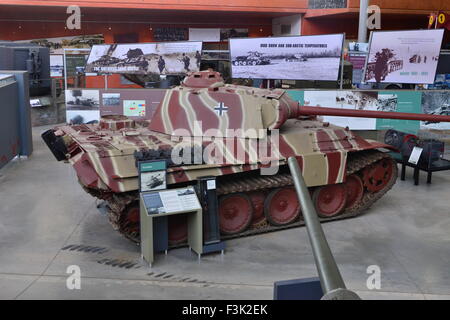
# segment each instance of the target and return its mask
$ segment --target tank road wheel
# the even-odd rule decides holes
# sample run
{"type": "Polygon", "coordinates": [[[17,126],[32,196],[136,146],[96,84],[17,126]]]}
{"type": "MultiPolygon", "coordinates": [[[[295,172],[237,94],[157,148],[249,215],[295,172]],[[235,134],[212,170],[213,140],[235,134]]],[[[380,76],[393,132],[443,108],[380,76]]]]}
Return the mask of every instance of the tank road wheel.
{"type": "Polygon", "coordinates": [[[284,187],[282,188],[278,188],[272,191],[267,198],[265,202],[264,208],[264,212],[267,219],[271,224],[277,226],[281,226],[289,224],[296,220],[300,213],[300,206],[295,189],[292,187],[284,187]]]}
{"type": "Polygon", "coordinates": [[[326,185],[318,188],[314,190],[313,195],[313,201],[318,215],[323,218],[330,218],[338,215],[342,212],[345,207],[347,199],[347,190],[344,184],[336,184],[332,185],[326,185]]]}
{"type": "Polygon", "coordinates": [[[186,215],[182,214],[183,215],[173,215],[168,217],[168,240],[170,245],[175,245],[183,243],[187,241],[188,237],[188,232],[187,219],[186,215]]]}
{"type": "Polygon", "coordinates": [[[257,64],[257,62],[256,61],[252,61],[251,65],[252,64],[254,66],[258,65],[257,64]]]}
{"type": "Polygon", "coordinates": [[[250,199],[246,194],[242,193],[236,193],[234,194],[226,195],[220,198],[219,203],[219,215],[220,231],[224,234],[230,235],[239,233],[244,231],[250,224],[252,220],[253,212],[253,208],[252,203],[250,199]]]}
{"type": "Polygon", "coordinates": [[[255,191],[248,194],[252,202],[253,208],[253,214],[251,224],[253,226],[257,226],[266,220],[265,218],[264,211],[264,203],[266,196],[263,192],[257,191],[255,191]]]}
{"type": "Polygon", "coordinates": [[[139,242],[140,232],[140,209],[138,201],[133,201],[125,207],[120,217],[118,225],[119,225],[120,232],[133,241],[139,242]]]}
{"type": "Polygon", "coordinates": [[[391,179],[393,174],[393,170],[394,162],[391,158],[385,158],[381,160],[368,167],[363,170],[363,176],[364,186],[371,192],[377,192],[382,190],[388,184],[391,179]]]}
{"type": "Polygon", "coordinates": [[[354,207],[356,204],[360,202],[363,196],[364,192],[364,187],[363,183],[361,179],[358,175],[354,174],[353,174],[348,177],[347,176],[347,181],[345,183],[345,187],[347,191],[347,199],[345,207],[346,209],[354,207]]]}
{"type": "Polygon", "coordinates": [[[242,61],[242,65],[245,66],[247,65],[247,62],[246,61],[242,61]]]}

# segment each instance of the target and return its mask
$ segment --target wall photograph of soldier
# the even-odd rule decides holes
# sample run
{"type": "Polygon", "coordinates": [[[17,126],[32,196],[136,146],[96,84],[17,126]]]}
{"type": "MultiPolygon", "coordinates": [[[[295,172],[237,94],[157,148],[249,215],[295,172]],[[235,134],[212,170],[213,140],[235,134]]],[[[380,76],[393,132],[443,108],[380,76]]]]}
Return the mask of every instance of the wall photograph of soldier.
{"type": "Polygon", "coordinates": [[[185,68],[186,72],[189,72],[190,70],[189,68],[190,64],[190,59],[187,55],[186,56],[184,52],[182,55],[181,61],[184,63],[184,70],[185,68]]]}
{"type": "Polygon", "coordinates": [[[385,80],[386,77],[389,72],[388,67],[388,62],[392,59],[393,59],[395,55],[390,49],[384,48],[381,52],[377,52],[375,56],[375,76],[376,82],[380,82],[385,80]]]}
{"type": "Polygon", "coordinates": [[[365,71],[365,81],[369,82],[386,83],[419,84],[430,84],[434,82],[438,61],[430,58],[439,55],[443,36],[443,30],[435,29],[429,30],[393,31],[372,31],[368,58],[365,71]]]}
{"type": "Polygon", "coordinates": [[[195,57],[197,66],[197,68],[200,68],[201,60],[202,57],[199,51],[196,51],[195,57]]]}
{"type": "Polygon", "coordinates": [[[161,73],[162,75],[165,68],[165,64],[166,65],[165,61],[162,56],[159,56],[158,63],[158,67],[160,75],[161,73]]]}
{"type": "Polygon", "coordinates": [[[86,72],[96,72],[102,74],[108,74],[115,73],[141,75],[183,75],[191,71],[199,71],[200,64],[198,59],[201,59],[202,42],[189,41],[191,42],[144,43],[128,44],[118,44],[98,46],[94,46],[88,59],[86,66],[86,72]]]}

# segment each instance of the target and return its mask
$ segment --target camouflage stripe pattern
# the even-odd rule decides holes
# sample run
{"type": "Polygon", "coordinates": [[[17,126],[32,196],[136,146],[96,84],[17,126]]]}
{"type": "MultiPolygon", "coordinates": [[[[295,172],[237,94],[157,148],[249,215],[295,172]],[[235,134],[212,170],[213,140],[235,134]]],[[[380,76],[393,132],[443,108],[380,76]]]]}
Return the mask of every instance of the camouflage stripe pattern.
{"type": "Polygon", "coordinates": [[[289,98],[284,90],[269,90],[230,85],[224,85],[219,74],[212,72],[198,72],[186,78],[183,84],[167,91],[148,127],[141,126],[124,116],[110,116],[102,119],[98,125],[68,125],[57,128],[56,135],[63,136],[69,153],[67,157],[75,169],[81,183],[87,187],[108,192],[124,192],[138,189],[137,170],[135,166],[134,151],[141,150],[177,149],[181,146],[201,145],[214,158],[221,158],[220,162],[209,161],[205,164],[190,164],[168,168],[168,183],[173,184],[196,180],[201,175],[223,176],[267,167],[270,160],[278,166],[285,165],[288,157],[293,156],[297,157],[308,186],[317,186],[344,182],[348,152],[388,147],[380,143],[366,140],[355,135],[347,129],[327,124],[313,117],[297,117],[298,103],[289,98]],[[201,128],[196,127],[196,121],[201,121],[201,128]],[[274,129],[280,129],[276,137],[274,129]]]}

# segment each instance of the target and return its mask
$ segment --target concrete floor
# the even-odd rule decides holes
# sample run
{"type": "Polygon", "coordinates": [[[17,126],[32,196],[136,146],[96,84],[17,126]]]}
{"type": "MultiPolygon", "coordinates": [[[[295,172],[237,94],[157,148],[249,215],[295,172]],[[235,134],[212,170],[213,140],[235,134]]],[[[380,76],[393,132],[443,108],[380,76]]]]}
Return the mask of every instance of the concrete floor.
{"type": "MultiPolygon", "coordinates": [[[[34,128],[34,154],[28,159],[15,160],[0,171],[0,299],[242,299],[272,299],[274,281],[317,276],[305,227],[228,241],[225,255],[208,255],[198,262],[196,256],[184,248],[171,250],[167,256],[159,256],[151,270],[141,263],[139,247],[123,238],[111,228],[107,220],[96,208],[95,199],[84,192],[78,184],[74,170],[69,165],[56,161],[38,136],[46,127],[34,128]],[[71,265],[78,265],[81,270],[81,290],[67,290],[67,267],[71,265]],[[105,249],[97,253],[62,249],[69,245],[97,246],[105,249]],[[135,262],[135,266],[129,269],[105,264],[108,259],[135,262]]],[[[408,181],[399,181],[390,192],[361,217],[324,224],[325,232],[347,286],[365,299],[450,299],[450,171],[433,175],[433,185],[413,186],[412,171],[408,171],[408,181]],[[381,269],[381,290],[369,290],[366,285],[367,275],[366,270],[369,265],[378,265],[381,269]]],[[[422,183],[426,179],[422,173],[422,183]]]]}

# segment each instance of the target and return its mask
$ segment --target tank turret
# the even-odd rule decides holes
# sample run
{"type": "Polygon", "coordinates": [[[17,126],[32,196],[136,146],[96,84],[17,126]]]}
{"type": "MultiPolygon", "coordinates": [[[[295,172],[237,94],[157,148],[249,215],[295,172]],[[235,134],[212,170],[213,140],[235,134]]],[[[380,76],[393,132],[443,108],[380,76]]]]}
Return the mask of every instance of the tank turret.
{"type": "Polygon", "coordinates": [[[320,115],[351,117],[378,118],[431,121],[435,122],[449,121],[450,117],[433,115],[376,111],[354,110],[334,108],[302,106],[288,96],[285,90],[279,89],[270,90],[225,84],[220,74],[212,71],[191,72],[179,86],[167,91],[163,101],[157,109],[148,129],[158,132],[171,135],[208,136],[219,133],[225,138],[231,134],[235,137],[237,133],[233,130],[241,129],[240,138],[265,138],[265,130],[280,129],[288,119],[309,118],[320,115]],[[203,124],[200,130],[193,130],[196,122],[203,124]]]}
{"type": "MultiPolygon", "coordinates": [[[[199,177],[217,176],[220,228],[224,237],[235,237],[302,225],[301,210],[286,163],[289,156],[297,159],[307,185],[310,189],[317,212],[324,221],[359,215],[387,192],[397,180],[397,167],[395,162],[386,151],[394,147],[375,141],[363,139],[350,130],[324,122],[318,116],[324,115],[450,122],[450,116],[442,115],[353,110],[321,107],[301,106],[289,97],[285,90],[278,89],[272,90],[225,84],[220,74],[215,71],[191,72],[180,85],[167,90],[150,122],[136,121],[121,115],[104,116],[98,124],[78,124],[61,126],[43,133],[42,137],[58,160],[65,160],[73,166],[83,188],[93,196],[107,201],[110,221],[116,229],[132,240],[139,241],[139,210],[136,159],[164,159],[168,161],[167,188],[196,184],[199,177]]],[[[187,236],[187,219],[169,217],[169,240],[172,245],[183,243],[187,236]]]]}

